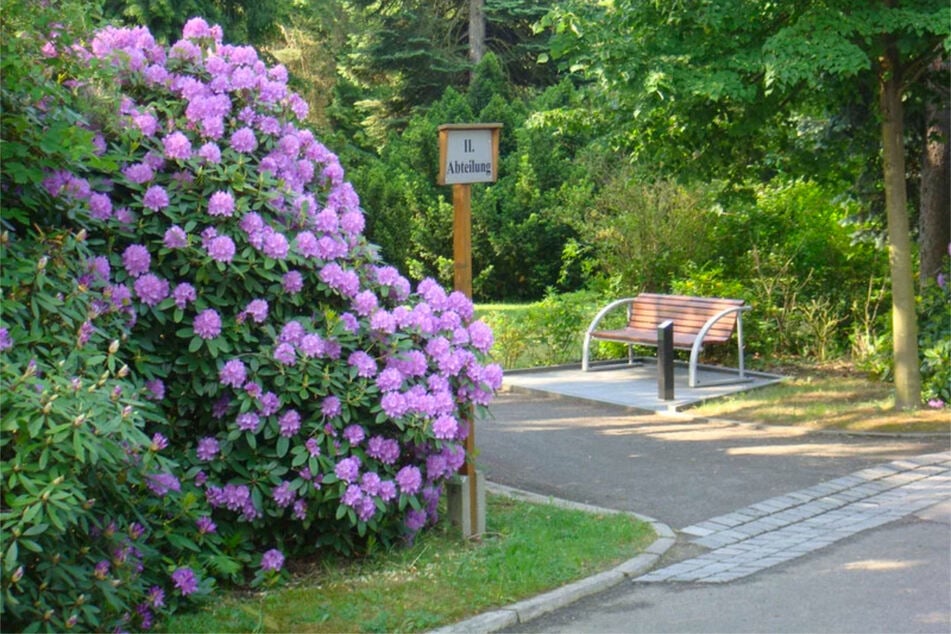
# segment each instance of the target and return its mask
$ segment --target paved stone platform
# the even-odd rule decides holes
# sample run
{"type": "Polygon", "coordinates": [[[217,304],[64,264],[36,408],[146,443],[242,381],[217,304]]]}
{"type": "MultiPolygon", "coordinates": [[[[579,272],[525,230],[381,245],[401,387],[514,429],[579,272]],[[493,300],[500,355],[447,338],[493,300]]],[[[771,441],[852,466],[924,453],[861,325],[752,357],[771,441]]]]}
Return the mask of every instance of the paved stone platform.
{"type": "Polygon", "coordinates": [[[698,386],[691,388],[688,384],[688,368],[686,363],[678,362],[674,363],[674,399],[666,400],[659,397],[657,359],[637,358],[632,365],[625,362],[597,362],[585,373],[578,365],[560,366],[527,370],[507,370],[502,383],[506,388],[526,389],[650,411],[675,412],[706,401],[739,392],[760,388],[783,380],[782,376],[757,372],[746,371],[742,379],[737,370],[715,366],[698,366],[698,386]]]}

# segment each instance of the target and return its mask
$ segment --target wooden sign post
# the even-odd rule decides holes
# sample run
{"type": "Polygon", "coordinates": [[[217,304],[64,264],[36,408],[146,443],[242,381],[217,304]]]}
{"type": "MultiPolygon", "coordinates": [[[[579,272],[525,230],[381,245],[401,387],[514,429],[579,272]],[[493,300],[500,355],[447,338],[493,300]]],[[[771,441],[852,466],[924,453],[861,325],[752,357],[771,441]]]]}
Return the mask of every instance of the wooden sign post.
{"type": "MultiPolygon", "coordinates": [[[[438,181],[439,185],[452,185],[454,217],[453,222],[454,288],[472,299],[471,183],[492,182],[497,181],[499,139],[502,123],[486,123],[482,124],[445,124],[438,127],[440,160],[438,181]]],[[[484,531],[484,507],[480,515],[478,476],[475,469],[475,432],[472,410],[464,413],[468,421],[468,433],[465,446],[467,457],[461,473],[467,481],[468,513],[468,523],[463,516],[466,509],[460,509],[460,522],[464,538],[475,536],[484,531]]],[[[454,503],[450,500],[451,510],[454,503]]]]}

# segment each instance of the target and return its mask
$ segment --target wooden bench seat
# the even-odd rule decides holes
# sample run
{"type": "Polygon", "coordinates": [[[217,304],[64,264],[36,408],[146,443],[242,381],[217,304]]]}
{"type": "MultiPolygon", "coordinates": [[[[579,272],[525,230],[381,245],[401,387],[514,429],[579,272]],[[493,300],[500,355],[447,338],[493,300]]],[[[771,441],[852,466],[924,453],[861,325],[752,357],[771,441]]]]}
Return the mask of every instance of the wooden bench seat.
{"type": "Polygon", "coordinates": [[[698,383],[696,369],[700,353],[705,345],[728,343],[736,329],[739,358],[739,380],[745,380],[743,354],[742,313],[751,309],[743,300],[644,293],[635,297],[620,299],[609,304],[596,315],[586,332],[583,349],[582,370],[587,371],[589,367],[590,344],[593,339],[620,342],[628,345],[629,363],[632,359],[631,345],[658,346],[658,326],[669,320],[673,322],[673,348],[691,351],[688,380],[690,387],[695,387],[698,383]],[[621,306],[627,306],[627,324],[622,329],[597,329],[605,316],[621,306]]]}

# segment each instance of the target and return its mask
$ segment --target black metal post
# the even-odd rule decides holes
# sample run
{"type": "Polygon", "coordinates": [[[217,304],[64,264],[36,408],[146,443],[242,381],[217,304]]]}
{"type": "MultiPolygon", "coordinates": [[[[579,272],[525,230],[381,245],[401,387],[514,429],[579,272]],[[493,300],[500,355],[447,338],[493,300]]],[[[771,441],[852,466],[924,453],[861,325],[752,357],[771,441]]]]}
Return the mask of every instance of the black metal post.
{"type": "Polygon", "coordinates": [[[671,319],[658,325],[657,332],[658,398],[662,400],[674,400],[674,350],[673,343],[674,323],[671,319]]]}

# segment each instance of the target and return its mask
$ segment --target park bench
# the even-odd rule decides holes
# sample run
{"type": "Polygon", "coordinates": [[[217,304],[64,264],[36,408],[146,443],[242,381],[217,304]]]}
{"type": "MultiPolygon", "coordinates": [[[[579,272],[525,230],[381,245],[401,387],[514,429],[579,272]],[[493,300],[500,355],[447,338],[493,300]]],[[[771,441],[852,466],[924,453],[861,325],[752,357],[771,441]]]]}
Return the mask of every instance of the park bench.
{"type": "Polygon", "coordinates": [[[582,370],[586,372],[589,368],[590,344],[593,339],[620,342],[628,345],[628,362],[633,362],[632,345],[658,346],[658,327],[666,321],[673,321],[673,349],[690,350],[688,383],[691,388],[698,386],[697,365],[700,353],[705,345],[727,343],[735,328],[737,335],[739,368],[739,381],[745,380],[743,350],[742,313],[751,309],[743,300],[643,293],[631,298],[619,299],[607,305],[595,316],[586,332],[583,347],[582,370]],[[627,305],[627,326],[617,329],[597,329],[604,317],[617,308],[627,305]]]}

